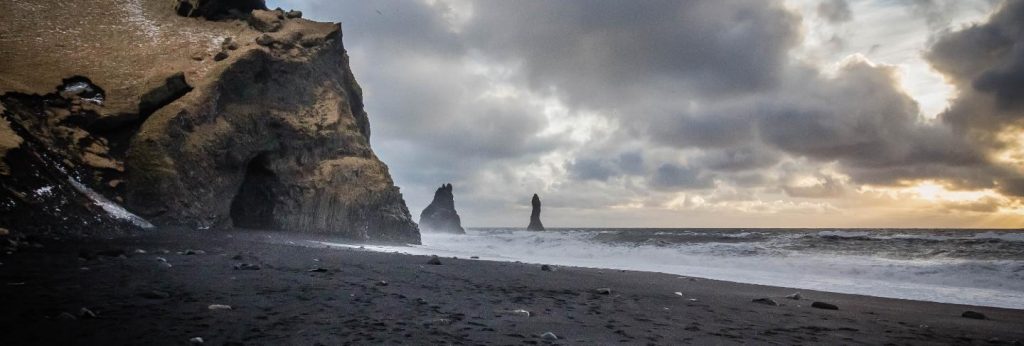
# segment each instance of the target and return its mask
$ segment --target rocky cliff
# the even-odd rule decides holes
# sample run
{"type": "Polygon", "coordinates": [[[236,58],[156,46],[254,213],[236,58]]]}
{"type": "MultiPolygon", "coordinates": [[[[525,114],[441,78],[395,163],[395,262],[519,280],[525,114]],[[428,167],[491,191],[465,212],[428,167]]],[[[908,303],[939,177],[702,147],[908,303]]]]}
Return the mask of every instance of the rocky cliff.
{"type": "Polygon", "coordinates": [[[545,229],[540,219],[541,207],[541,203],[538,195],[534,194],[531,201],[532,208],[530,220],[527,230],[536,231],[541,231],[545,230],[545,229]]]}
{"type": "Polygon", "coordinates": [[[51,217],[34,220],[0,218],[0,227],[28,230],[72,224],[90,217],[129,226],[139,223],[127,213],[88,213],[98,198],[122,206],[154,224],[186,226],[197,229],[235,227],[330,233],[361,240],[419,243],[419,233],[387,168],[375,155],[369,145],[370,128],[360,88],[350,70],[339,25],[306,20],[296,11],[267,10],[260,0],[87,0],[68,7],[63,3],[38,0],[0,3],[0,92],[4,118],[0,125],[1,212],[38,208],[47,203],[31,197],[38,188],[82,185],[80,189],[60,190],[61,196],[90,203],[70,203],[86,210],[66,220],[51,217]],[[31,183],[29,177],[48,177],[31,183]]]}
{"type": "Polygon", "coordinates": [[[444,184],[436,190],[435,194],[432,201],[422,212],[420,218],[420,228],[425,232],[436,232],[465,234],[465,231],[461,225],[461,221],[459,216],[455,209],[453,193],[453,188],[451,184],[444,184]]]}

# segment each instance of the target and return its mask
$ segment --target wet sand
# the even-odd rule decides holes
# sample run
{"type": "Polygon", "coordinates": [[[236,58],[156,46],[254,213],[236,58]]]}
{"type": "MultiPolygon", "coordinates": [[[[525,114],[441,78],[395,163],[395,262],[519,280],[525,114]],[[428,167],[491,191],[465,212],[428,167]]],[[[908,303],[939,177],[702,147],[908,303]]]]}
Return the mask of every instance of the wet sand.
{"type": "MultiPolygon", "coordinates": [[[[545,272],[540,265],[443,258],[440,265],[427,264],[429,257],[369,252],[356,249],[327,249],[309,240],[338,240],[271,232],[230,232],[156,231],[140,236],[108,240],[68,241],[36,240],[21,243],[12,254],[0,255],[0,344],[187,344],[196,336],[213,345],[268,344],[647,344],[1019,344],[1024,341],[1024,310],[965,306],[800,290],[801,301],[784,298],[799,290],[684,277],[668,274],[561,267],[545,272]],[[967,309],[985,314],[986,321],[960,317],[967,309]],[[811,308],[814,300],[835,304],[839,310],[811,308]],[[751,302],[766,296],[781,305],[775,306],[751,302]],[[230,309],[209,309],[213,304],[228,305],[230,309]],[[543,338],[550,331],[558,339],[543,338]]],[[[8,248],[7,239],[0,239],[0,248],[8,248]]]]}

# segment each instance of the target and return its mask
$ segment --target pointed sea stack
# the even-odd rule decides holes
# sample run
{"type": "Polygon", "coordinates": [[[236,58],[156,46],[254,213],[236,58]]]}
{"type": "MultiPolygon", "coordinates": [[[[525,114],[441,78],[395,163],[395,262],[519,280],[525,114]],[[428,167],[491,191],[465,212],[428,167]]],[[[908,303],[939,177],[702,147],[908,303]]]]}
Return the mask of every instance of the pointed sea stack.
{"type": "Polygon", "coordinates": [[[451,184],[444,184],[436,190],[433,200],[429,206],[421,212],[420,223],[421,231],[430,232],[466,234],[461,224],[460,218],[455,209],[453,195],[453,189],[451,184]]]}
{"type": "Polygon", "coordinates": [[[541,231],[546,230],[540,220],[541,204],[538,194],[534,194],[532,200],[532,209],[530,222],[526,230],[537,231],[541,231]]]}

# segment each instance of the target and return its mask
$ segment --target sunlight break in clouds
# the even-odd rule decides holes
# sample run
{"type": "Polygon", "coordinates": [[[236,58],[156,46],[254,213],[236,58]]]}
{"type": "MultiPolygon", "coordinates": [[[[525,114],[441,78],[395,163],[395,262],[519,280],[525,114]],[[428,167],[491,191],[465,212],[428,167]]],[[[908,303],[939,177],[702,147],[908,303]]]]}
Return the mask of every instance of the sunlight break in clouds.
{"type": "Polygon", "coordinates": [[[1024,8],[1019,1],[779,1],[593,2],[358,1],[285,0],[268,5],[299,9],[312,19],[343,22],[346,44],[372,119],[374,148],[389,166],[414,215],[424,208],[438,185],[451,181],[466,226],[525,226],[530,195],[539,193],[545,204],[545,223],[550,226],[767,227],[1016,227],[1024,223],[1019,200],[1024,194],[1024,142],[1019,135],[1022,104],[1012,101],[1019,84],[1019,52],[1010,49],[1021,36],[1012,24],[1024,8]],[[995,52],[982,58],[967,55],[984,51],[995,52]]]}

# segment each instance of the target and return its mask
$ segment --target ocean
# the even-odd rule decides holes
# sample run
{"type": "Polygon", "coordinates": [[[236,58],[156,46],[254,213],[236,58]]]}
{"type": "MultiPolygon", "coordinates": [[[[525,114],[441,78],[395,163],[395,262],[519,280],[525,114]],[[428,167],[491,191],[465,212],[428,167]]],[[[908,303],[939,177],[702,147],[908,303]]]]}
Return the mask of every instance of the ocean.
{"type": "Polygon", "coordinates": [[[512,261],[570,266],[648,271],[738,282],[805,289],[927,301],[1024,309],[1024,230],[882,229],[556,229],[540,232],[508,228],[479,228],[467,230],[465,235],[423,233],[423,245],[405,247],[393,246],[365,246],[369,250],[466,258],[477,255],[481,260],[512,261]]]}

